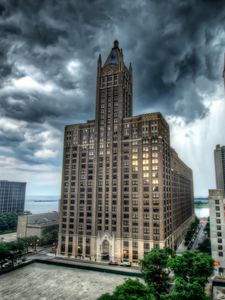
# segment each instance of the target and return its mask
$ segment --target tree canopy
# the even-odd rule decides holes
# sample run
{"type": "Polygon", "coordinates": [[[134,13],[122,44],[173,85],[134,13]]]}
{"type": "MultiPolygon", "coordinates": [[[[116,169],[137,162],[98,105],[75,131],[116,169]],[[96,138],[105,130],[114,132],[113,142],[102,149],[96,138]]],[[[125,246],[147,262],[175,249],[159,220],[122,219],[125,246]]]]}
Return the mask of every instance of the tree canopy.
{"type": "Polygon", "coordinates": [[[0,233],[3,233],[11,231],[16,231],[18,218],[19,215],[28,214],[30,214],[30,212],[19,213],[9,212],[7,213],[0,213],[0,233]]]}
{"type": "Polygon", "coordinates": [[[176,256],[169,258],[168,263],[168,267],[174,272],[175,278],[180,278],[184,280],[185,282],[190,283],[196,282],[200,284],[200,285],[204,285],[208,281],[208,277],[212,274],[214,269],[213,264],[213,259],[208,255],[195,250],[191,251],[186,251],[180,256],[176,256]]]}
{"type": "Polygon", "coordinates": [[[145,255],[143,260],[140,261],[141,271],[147,284],[151,284],[158,293],[162,292],[167,291],[168,287],[169,276],[169,272],[167,268],[167,264],[168,258],[172,256],[173,255],[173,251],[169,248],[159,249],[160,248],[156,248],[154,249],[153,249],[145,255]]]}
{"type": "Polygon", "coordinates": [[[197,300],[195,299],[202,300],[209,300],[209,296],[208,298],[205,294],[204,288],[204,284],[203,286],[196,282],[195,281],[191,283],[187,282],[181,278],[177,278],[175,281],[175,285],[174,288],[171,293],[165,296],[162,296],[161,299],[164,300],[168,299],[169,300],[197,300]]]}
{"type": "Polygon", "coordinates": [[[98,298],[98,300],[156,300],[156,299],[151,290],[147,285],[142,284],[139,280],[127,279],[124,284],[118,285],[112,295],[108,294],[109,293],[105,294],[98,298]]]}
{"type": "Polygon", "coordinates": [[[213,260],[209,255],[195,250],[191,251],[186,251],[180,256],[176,256],[172,250],[168,248],[161,249],[155,248],[145,255],[144,259],[140,261],[141,270],[145,281],[145,285],[137,280],[128,279],[124,284],[118,286],[112,294],[104,294],[97,300],[153,300],[157,299],[164,300],[209,300],[205,293],[205,285],[213,272],[213,260]],[[170,274],[169,270],[172,271],[170,274]]]}

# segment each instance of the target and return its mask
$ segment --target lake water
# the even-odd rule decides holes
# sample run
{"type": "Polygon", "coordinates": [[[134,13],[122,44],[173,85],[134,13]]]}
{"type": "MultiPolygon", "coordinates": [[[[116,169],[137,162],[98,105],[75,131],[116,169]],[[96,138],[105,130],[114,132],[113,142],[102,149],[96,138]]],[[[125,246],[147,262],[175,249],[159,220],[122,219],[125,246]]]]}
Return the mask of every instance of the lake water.
{"type": "Polygon", "coordinates": [[[59,209],[59,196],[30,196],[26,198],[25,203],[25,211],[29,211],[34,214],[37,213],[41,213],[54,211],[58,211],[59,209]]]}
{"type": "MultiPolygon", "coordinates": [[[[26,211],[30,211],[32,213],[40,213],[54,211],[58,211],[59,209],[59,196],[28,196],[25,202],[25,209],[26,211]]],[[[195,213],[198,218],[209,217],[209,208],[207,207],[195,207],[195,213]]]]}
{"type": "Polygon", "coordinates": [[[209,207],[195,207],[195,213],[198,218],[208,218],[209,216],[209,207]]]}

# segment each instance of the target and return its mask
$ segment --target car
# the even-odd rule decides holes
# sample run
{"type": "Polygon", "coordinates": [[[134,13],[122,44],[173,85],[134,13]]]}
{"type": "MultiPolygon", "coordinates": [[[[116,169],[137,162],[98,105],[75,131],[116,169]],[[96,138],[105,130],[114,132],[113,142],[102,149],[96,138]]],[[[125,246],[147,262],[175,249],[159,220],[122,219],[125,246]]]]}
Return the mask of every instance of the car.
{"type": "Polygon", "coordinates": [[[8,268],[13,266],[12,262],[8,262],[2,265],[4,266],[1,267],[5,268],[8,268]]]}
{"type": "Polygon", "coordinates": [[[129,267],[131,267],[131,263],[127,261],[124,261],[120,263],[120,266],[129,267]]]}
{"type": "Polygon", "coordinates": [[[187,248],[187,250],[190,250],[192,248],[193,244],[192,242],[190,243],[189,244],[187,248]]]}
{"type": "Polygon", "coordinates": [[[114,261],[109,261],[108,265],[109,264],[110,265],[117,266],[118,264],[118,262],[114,261]]]}

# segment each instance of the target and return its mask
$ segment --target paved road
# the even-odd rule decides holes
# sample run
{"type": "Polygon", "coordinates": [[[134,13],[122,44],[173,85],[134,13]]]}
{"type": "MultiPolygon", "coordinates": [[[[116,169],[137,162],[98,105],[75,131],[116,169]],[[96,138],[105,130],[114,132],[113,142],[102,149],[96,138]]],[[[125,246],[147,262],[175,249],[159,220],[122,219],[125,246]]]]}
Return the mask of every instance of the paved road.
{"type": "Polygon", "coordinates": [[[205,237],[204,231],[206,224],[200,224],[200,229],[195,240],[193,244],[192,249],[197,249],[199,244],[202,243],[205,237]]]}
{"type": "Polygon", "coordinates": [[[140,273],[141,275],[140,268],[138,267],[129,267],[115,266],[111,266],[106,263],[97,262],[85,260],[76,259],[72,259],[62,258],[58,257],[53,254],[51,255],[47,255],[47,254],[44,249],[44,251],[40,251],[35,254],[27,256],[27,261],[31,260],[40,259],[44,261],[50,261],[71,265],[80,266],[84,266],[92,268],[95,267],[100,269],[107,270],[120,271],[130,273],[140,273]]]}

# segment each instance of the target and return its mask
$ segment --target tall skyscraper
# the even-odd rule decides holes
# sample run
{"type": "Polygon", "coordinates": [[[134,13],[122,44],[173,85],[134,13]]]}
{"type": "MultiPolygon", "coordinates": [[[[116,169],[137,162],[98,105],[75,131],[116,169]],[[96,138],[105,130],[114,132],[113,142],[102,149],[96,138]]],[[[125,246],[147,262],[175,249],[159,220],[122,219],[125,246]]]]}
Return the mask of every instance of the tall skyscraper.
{"type": "Polygon", "coordinates": [[[24,211],[25,197],[26,187],[26,183],[22,182],[13,182],[2,180],[0,180],[0,213],[9,212],[22,212],[24,211]]]}
{"type": "Polygon", "coordinates": [[[213,190],[209,190],[209,201],[210,223],[210,230],[211,248],[212,256],[216,263],[215,267],[217,272],[220,274],[225,272],[225,255],[224,251],[225,247],[225,221],[224,217],[225,213],[225,202],[223,190],[217,189],[213,190]]]}
{"type": "Polygon", "coordinates": [[[104,64],[99,56],[97,67],[96,114],[95,119],[86,123],[65,126],[63,167],[62,176],[62,189],[60,211],[60,223],[58,253],[67,256],[75,257],[79,255],[86,256],[99,260],[104,259],[137,261],[143,257],[144,253],[155,247],[169,246],[174,249],[180,242],[184,232],[194,218],[193,203],[193,195],[192,172],[179,158],[175,151],[170,146],[169,125],[160,113],[151,113],[143,115],[132,116],[133,96],[132,88],[133,84],[132,65],[125,65],[122,51],[117,40],[114,44],[104,64]]]}
{"type": "Polygon", "coordinates": [[[223,146],[217,145],[215,150],[214,151],[215,166],[216,178],[216,188],[219,189],[223,190],[225,194],[225,146],[223,146]]]}

